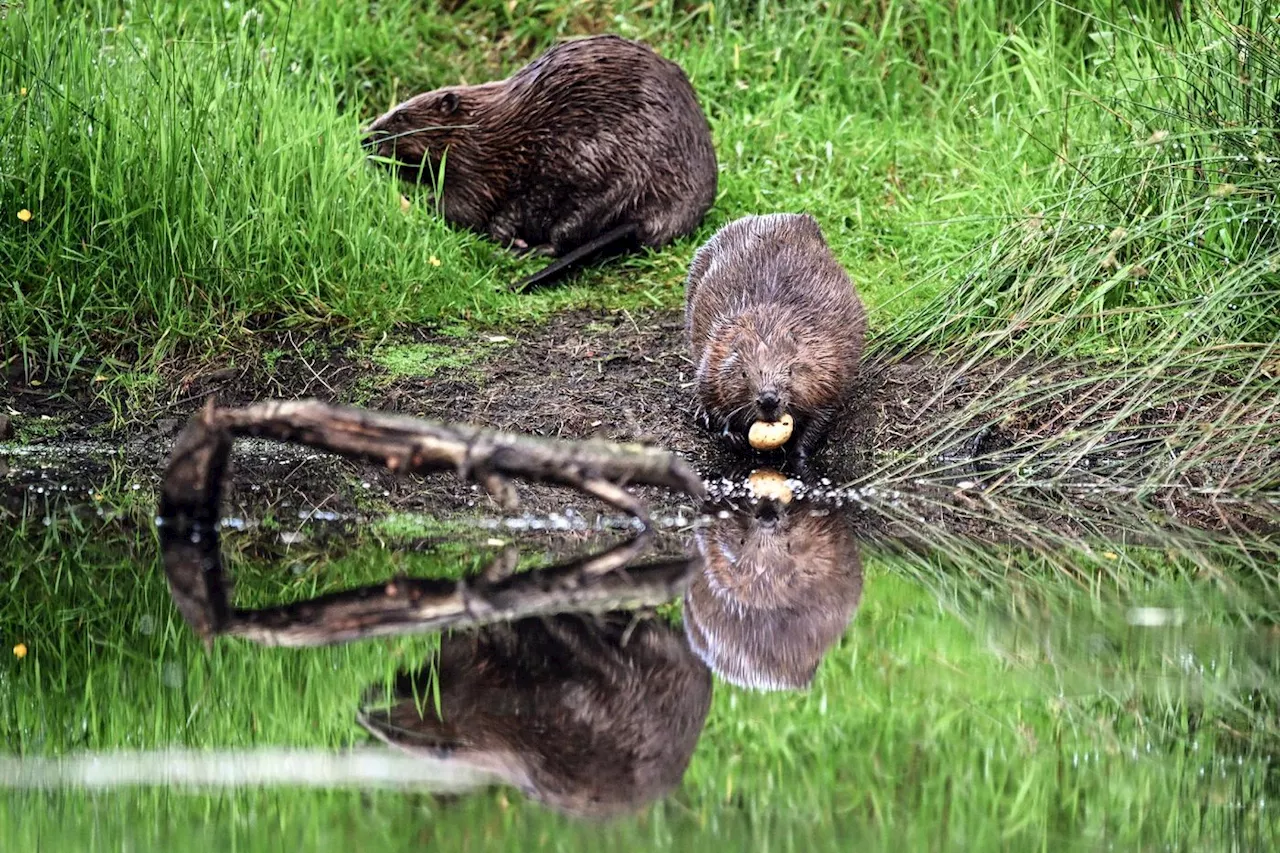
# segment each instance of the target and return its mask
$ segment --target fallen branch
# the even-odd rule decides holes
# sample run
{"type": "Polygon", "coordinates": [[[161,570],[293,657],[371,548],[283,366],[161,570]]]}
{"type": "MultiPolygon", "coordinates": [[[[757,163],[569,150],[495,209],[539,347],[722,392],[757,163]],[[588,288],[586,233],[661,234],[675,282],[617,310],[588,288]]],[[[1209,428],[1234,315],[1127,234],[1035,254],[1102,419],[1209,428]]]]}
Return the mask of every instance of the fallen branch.
{"type": "MultiPolygon", "coordinates": [[[[277,642],[311,642],[301,635],[292,639],[285,624],[231,612],[221,566],[218,527],[222,488],[234,436],[254,436],[301,444],[382,465],[397,473],[452,471],[462,479],[476,480],[509,508],[516,504],[511,477],[572,486],[634,516],[648,529],[647,509],[623,487],[630,483],[669,487],[701,499],[704,493],[701,481],[675,454],[642,446],[532,438],[462,425],[440,424],[406,417],[306,401],[263,403],[241,409],[217,408],[211,403],[189,421],[175,443],[162,485],[159,524],[165,566],[175,603],[193,629],[206,639],[237,626],[236,632],[252,632],[256,623],[268,632],[255,640],[277,642]]],[[[411,621],[443,625],[466,615],[456,608],[464,603],[468,613],[485,604],[501,612],[514,606],[502,598],[504,587],[495,589],[496,600],[485,601],[423,581],[403,581],[404,597],[390,595],[365,618],[359,615],[370,600],[366,592],[356,591],[324,608],[324,625],[349,624],[350,638],[374,635],[385,616],[387,631],[411,621]]],[[[643,537],[576,567],[574,576],[585,577],[618,568],[636,555],[645,542],[643,537]]],[[[555,598],[569,590],[549,588],[543,591],[555,598]]]]}
{"type": "Polygon", "coordinates": [[[198,466],[201,454],[227,452],[218,448],[235,436],[253,436],[300,444],[380,465],[395,473],[454,472],[460,479],[477,481],[509,511],[517,505],[510,479],[521,479],[565,485],[593,495],[647,523],[646,508],[622,487],[634,483],[672,488],[699,499],[704,495],[702,481],[680,458],[669,452],[636,444],[548,439],[518,435],[466,425],[446,424],[307,400],[303,401],[270,401],[239,409],[207,407],[190,421],[175,444],[165,485],[178,489],[207,486],[197,471],[187,461],[188,456],[198,466]]]}
{"type": "MultiPolygon", "coordinates": [[[[608,558],[613,552],[513,576],[495,582],[397,578],[383,585],[360,588],[287,605],[256,610],[231,610],[222,633],[266,645],[309,646],[347,642],[372,637],[468,628],[532,617],[569,613],[594,613],[651,608],[677,598],[701,563],[696,557],[660,561],[602,574],[596,564],[601,556],[608,558]]],[[[613,549],[631,558],[644,546],[644,536],[613,549]]]]}

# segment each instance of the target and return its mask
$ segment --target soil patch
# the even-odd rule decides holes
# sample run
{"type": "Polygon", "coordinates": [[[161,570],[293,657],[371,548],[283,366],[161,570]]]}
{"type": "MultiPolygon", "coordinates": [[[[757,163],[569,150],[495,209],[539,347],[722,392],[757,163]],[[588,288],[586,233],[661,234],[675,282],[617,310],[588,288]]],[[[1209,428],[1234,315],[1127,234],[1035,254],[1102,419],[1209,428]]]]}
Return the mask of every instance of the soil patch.
{"type": "MultiPolygon", "coordinates": [[[[69,492],[90,498],[106,489],[153,493],[173,438],[184,422],[211,396],[222,405],[242,405],[268,398],[315,398],[445,421],[464,422],[536,435],[653,443],[681,453],[704,477],[738,477],[771,459],[744,460],[734,456],[694,423],[692,400],[694,368],[684,341],[681,315],[670,311],[600,313],[574,310],[518,332],[458,334],[456,330],[422,331],[395,345],[430,357],[415,376],[398,360],[381,357],[376,349],[296,333],[258,337],[259,356],[234,367],[176,362],[164,374],[153,402],[129,413],[133,426],[110,431],[111,407],[91,383],[53,393],[15,378],[0,393],[0,411],[10,416],[18,438],[0,446],[0,496],[11,509],[35,495],[69,492]]],[[[921,449],[938,434],[964,435],[963,408],[995,387],[1035,375],[1036,367],[995,360],[961,371],[955,363],[927,356],[868,362],[848,414],[834,431],[814,474],[835,484],[855,481],[889,458],[928,456],[935,448],[921,449]]],[[[498,510],[478,489],[449,477],[403,478],[292,447],[244,441],[237,444],[230,512],[265,505],[295,512],[417,511],[443,518],[498,510]]],[[[972,437],[937,448],[962,473],[964,457],[991,453],[1027,437],[1052,433],[1066,406],[1105,398],[1107,383],[1076,383],[1067,399],[1018,412],[1017,417],[973,431],[972,437]]],[[[523,506],[532,513],[559,512],[571,501],[582,512],[597,509],[557,488],[520,485],[523,506]]],[[[1238,520],[1184,504],[1165,508],[1204,527],[1231,527],[1238,520]]],[[[668,496],[645,492],[642,497],[678,512],[668,496]]],[[[1070,375],[1070,368],[1057,367],[1055,376],[1070,375]]]]}

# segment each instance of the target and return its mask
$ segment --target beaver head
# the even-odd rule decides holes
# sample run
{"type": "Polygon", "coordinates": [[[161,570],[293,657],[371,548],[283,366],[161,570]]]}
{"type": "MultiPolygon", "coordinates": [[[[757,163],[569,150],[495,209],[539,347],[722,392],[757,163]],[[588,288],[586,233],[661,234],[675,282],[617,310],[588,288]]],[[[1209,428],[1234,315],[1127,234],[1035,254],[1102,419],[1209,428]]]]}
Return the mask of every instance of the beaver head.
{"type": "Polygon", "coordinates": [[[486,127],[500,82],[472,86],[451,86],[419,94],[393,107],[364,129],[363,145],[375,155],[391,162],[402,179],[416,183],[435,182],[443,159],[447,163],[448,151],[467,157],[475,147],[473,138],[486,127]]]}
{"type": "Polygon", "coordinates": [[[775,421],[784,413],[810,414],[823,407],[838,394],[840,385],[845,381],[843,364],[831,345],[805,330],[783,309],[772,311],[758,310],[744,313],[722,328],[712,339],[706,351],[703,369],[704,387],[709,387],[717,409],[730,409],[728,420],[735,426],[744,429],[755,421],[775,421]]]}

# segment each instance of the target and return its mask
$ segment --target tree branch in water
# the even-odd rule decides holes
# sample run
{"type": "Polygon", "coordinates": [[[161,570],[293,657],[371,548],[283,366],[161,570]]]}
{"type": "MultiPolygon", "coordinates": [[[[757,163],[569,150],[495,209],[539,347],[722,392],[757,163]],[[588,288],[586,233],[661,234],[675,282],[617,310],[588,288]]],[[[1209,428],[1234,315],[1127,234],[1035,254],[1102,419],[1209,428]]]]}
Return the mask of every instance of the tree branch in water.
{"type": "Polygon", "coordinates": [[[619,573],[648,545],[645,533],[604,553],[519,577],[500,571],[502,556],[479,578],[468,583],[418,579],[400,579],[292,605],[258,611],[232,609],[219,548],[219,512],[228,459],[235,436],[255,436],[296,443],[379,464],[396,473],[454,471],[460,478],[478,481],[510,506],[514,500],[513,477],[567,485],[598,497],[649,526],[646,508],[622,486],[630,482],[669,487],[701,499],[703,484],[679,458],[667,452],[636,445],[549,440],[306,401],[264,403],[240,409],[207,407],[189,422],[175,444],[161,489],[160,536],[172,597],[188,623],[207,642],[225,632],[268,644],[315,645],[393,633],[425,631],[550,613],[654,605],[675,597],[691,568],[689,560],[673,560],[619,573]]]}

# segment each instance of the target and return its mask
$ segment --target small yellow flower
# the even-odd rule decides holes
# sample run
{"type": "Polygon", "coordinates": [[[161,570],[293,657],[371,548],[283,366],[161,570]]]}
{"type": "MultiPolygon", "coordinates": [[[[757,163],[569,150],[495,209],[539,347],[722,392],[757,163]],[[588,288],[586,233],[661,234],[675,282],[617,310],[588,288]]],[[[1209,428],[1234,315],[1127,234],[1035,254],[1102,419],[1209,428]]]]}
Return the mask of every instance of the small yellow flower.
{"type": "Polygon", "coordinates": [[[441,266],[441,262],[438,258],[433,255],[429,257],[429,262],[432,266],[437,267],[441,266]]]}
{"type": "Polygon", "coordinates": [[[18,212],[17,216],[19,220],[23,222],[27,222],[31,220],[33,215],[30,210],[24,208],[18,212]]]}
{"type": "Polygon", "coordinates": [[[28,91],[26,87],[20,87],[19,92],[20,97],[25,97],[28,91]]]}
{"type": "Polygon", "coordinates": [[[26,645],[22,643],[19,643],[13,647],[13,654],[19,659],[24,658],[27,654],[28,650],[26,645]]]}

